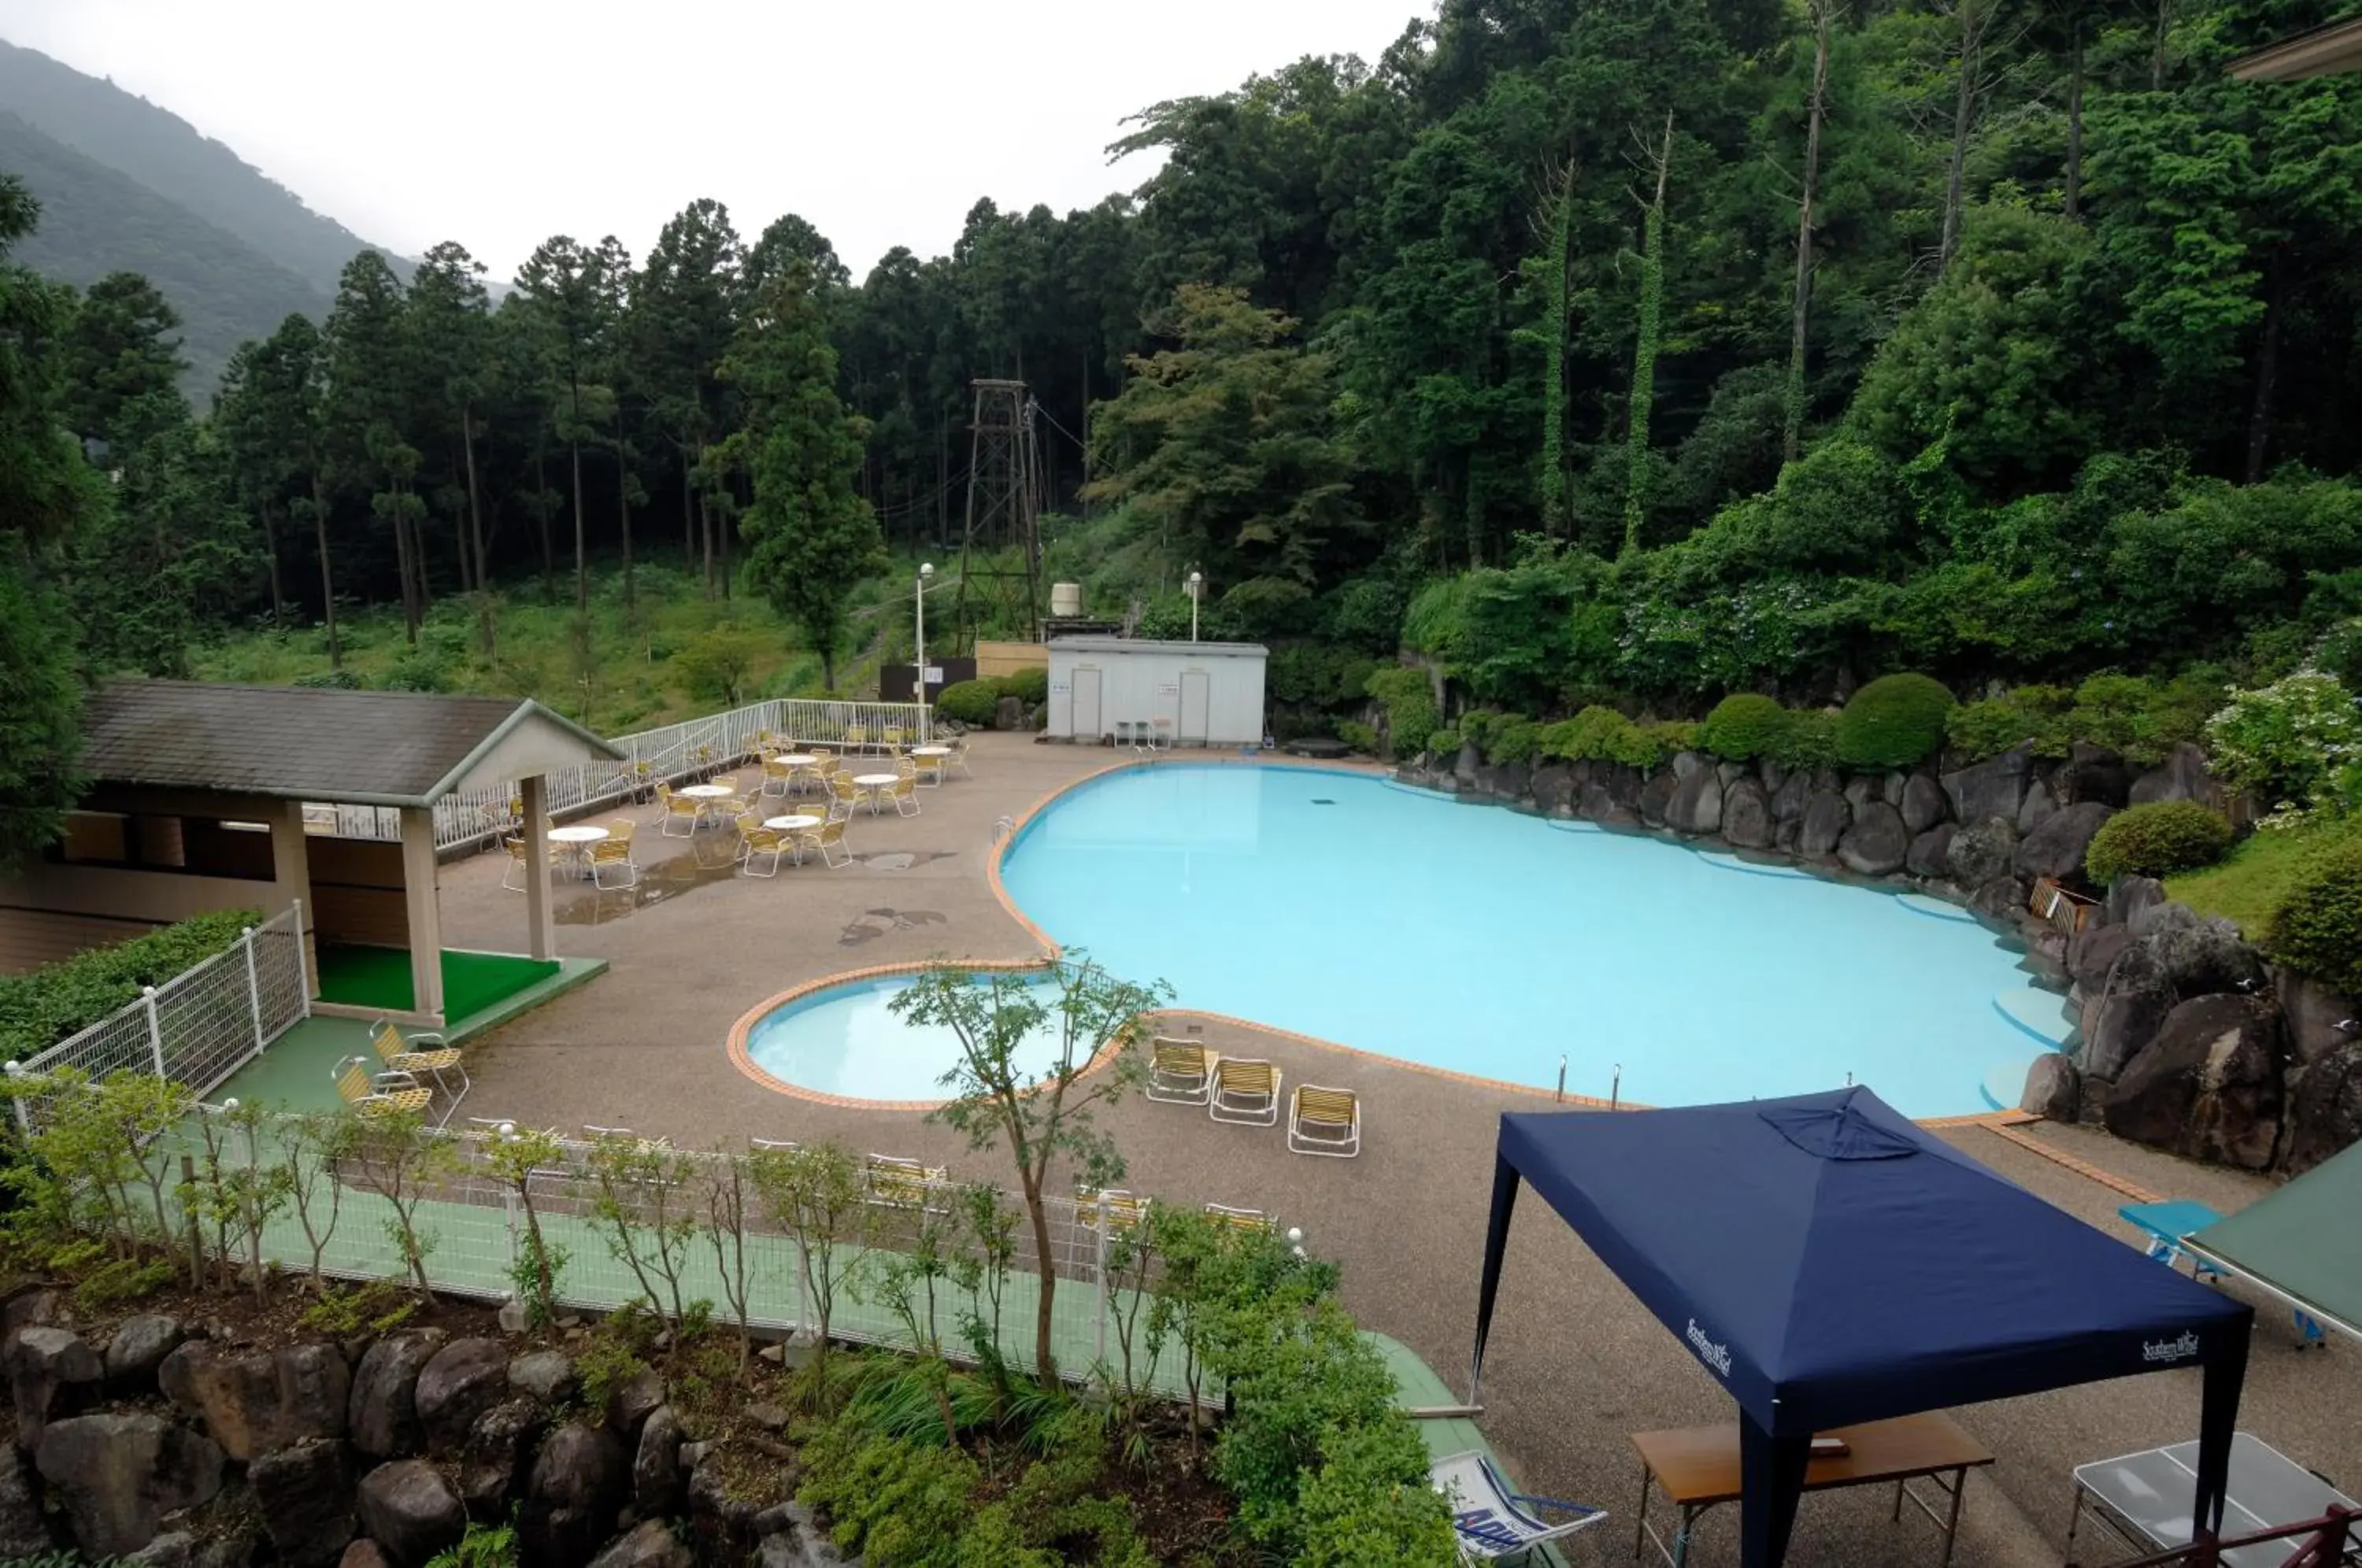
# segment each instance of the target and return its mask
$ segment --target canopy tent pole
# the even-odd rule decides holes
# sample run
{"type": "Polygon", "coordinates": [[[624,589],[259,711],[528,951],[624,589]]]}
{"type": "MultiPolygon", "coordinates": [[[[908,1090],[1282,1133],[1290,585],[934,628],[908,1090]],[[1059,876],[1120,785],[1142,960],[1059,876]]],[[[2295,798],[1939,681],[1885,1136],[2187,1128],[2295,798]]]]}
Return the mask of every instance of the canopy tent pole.
{"type": "Polygon", "coordinates": [[[2203,1366],[2199,1454],[2192,1514],[2193,1537],[2213,1540],[2219,1538],[2227,1494],[2227,1475],[2248,1354],[2249,1334],[2242,1332],[2221,1336],[2203,1366]]]}
{"type": "Polygon", "coordinates": [[[1742,1494],[1741,1568],[1778,1568],[1786,1555],[1810,1461],[1811,1435],[1780,1436],[1768,1432],[1742,1409],[1740,1423],[1742,1494]]]}
{"type": "Polygon", "coordinates": [[[1486,1340],[1497,1297],[1498,1281],[1520,1176],[1515,1165],[1496,1152],[1496,1172],[1486,1242],[1480,1280],[1479,1300],[1467,1404],[1481,1408],[1481,1376],[1486,1340]]]}

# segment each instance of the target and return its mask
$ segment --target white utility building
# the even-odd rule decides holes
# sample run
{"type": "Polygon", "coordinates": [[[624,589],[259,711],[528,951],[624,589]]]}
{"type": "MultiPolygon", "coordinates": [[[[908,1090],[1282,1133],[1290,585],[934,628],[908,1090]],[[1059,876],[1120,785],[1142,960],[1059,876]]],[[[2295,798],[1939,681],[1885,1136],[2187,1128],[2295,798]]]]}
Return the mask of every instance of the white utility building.
{"type": "Polygon", "coordinates": [[[1079,635],[1049,641],[1048,735],[1087,744],[1100,741],[1198,746],[1258,744],[1266,733],[1264,704],[1266,647],[1254,644],[1142,640],[1079,635]]]}

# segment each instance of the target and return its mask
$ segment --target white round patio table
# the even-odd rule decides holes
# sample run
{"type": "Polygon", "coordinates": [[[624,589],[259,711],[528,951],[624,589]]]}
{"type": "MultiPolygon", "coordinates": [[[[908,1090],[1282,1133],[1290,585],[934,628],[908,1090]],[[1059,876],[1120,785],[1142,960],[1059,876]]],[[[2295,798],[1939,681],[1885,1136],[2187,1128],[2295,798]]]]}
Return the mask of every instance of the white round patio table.
{"type": "Polygon", "coordinates": [[[707,800],[725,798],[736,793],[732,787],[719,784],[700,784],[682,788],[675,793],[691,799],[707,800]]]}
{"type": "Polygon", "coordinates": [[[578,864],[577,871],[587,873],[590,846],[611,837],[610,829],[594,825],[574,825],[549,829],[546,835],[550,842],[565,845],[578,864]]]}
{"type": "Polygon", "coordinates": [[[800,753],[786,753],[774,756],[770,760],[777,764],[794,767],[810,767],[818,760],[817,755],[800,753]]]}
{"type": "Polygon", "coordinates": [[[825,821],[822,817],[807,814],[788,814],[767,819],[763,824],[766,828],[779,832],[795,832],[820,826],[825,821]]]}
{"type": "Polygon", "coordinates": [[[946,745],[930,745],[911,748],[911,755],[915,756],[946,756],[952,754],[952,748],[946,745]]]}
{"type": "Polygon", "coordinates": [[[890,773],[871,773],[855,776],[853,782],[866,792],[873,815],[878,814],[880,791],[896,784],[900,775],[890,773]]]}

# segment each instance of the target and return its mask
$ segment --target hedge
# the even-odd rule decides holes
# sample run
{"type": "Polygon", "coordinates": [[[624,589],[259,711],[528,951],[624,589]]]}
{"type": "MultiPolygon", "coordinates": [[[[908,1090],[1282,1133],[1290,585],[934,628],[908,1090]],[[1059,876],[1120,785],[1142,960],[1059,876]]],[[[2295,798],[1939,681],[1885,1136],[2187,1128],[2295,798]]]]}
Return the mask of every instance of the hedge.
{"type": "Polygon", "coordinates": [[[1440,725],[1440,716],[1434,701],[1428,675],[1421,669],[1392,665],[1373,670],[1364,681],[1367,694],[1384,705],[1386,712],[1386,743],[1390,754],[1399,759],[1408,759],[1440,725]]]}
{"type": "Polygon", "coordinates": [[[1000,695],[1015,696],[1029,706],[1039,706],[1046,701],[1048,694],[1048,669],[1036,666],[998,679],[1000,695]]]}
{"type": "Polygon", "coordinates": [[[2326,852],[2302,873],[2283,898],[2270,922],[2266,946],[2275,959],[2346,993],[2362,993],[2362,839],[2355,839],[2326,852]]]}
{"type": "Polygon", "coordinates": [[[1771,697],[1742,692],[1726,697],[1709,712],[1700,730],[1700,743],[1705,750],[1726,759],[1742,762],[1771,755],[1789,726],[1790,713],[1771,697]]]}
{"type": "Polygon", "coordinates": [[[1849,767],[1870,768],[1905,767],[1934,755],[1944,744],[1948,718],[1957,702],[1948,690],[1931,677],[1905,672],[1880,678],[1860,688],[1839,713],[1836,728],[1837,760],[1849,767]]]}
{"type": "Polygon", "coordinates": [[[2193,801],[2151,802],[2131,806],[2108,819],[2094,834],[2086,853],[2086,870],[2092,882],[2103,887],[2125,874],[2159,878],[2215,864],[2227,852],[2233,836],[2230,824],[2222,815],[2193,801]]]}
{"type": "Polygon", "coordinates": [[[159,985],[232,946],[246,928],[259,923],[260,914],[248,909],[201,915],[115,945],[89,951],[21,976],[0,977],[0,1061],[17,1060],[38,1053],[103,1019],[138,998],[143,987],[159,985]]]}
{"type": "Polygon", "coordinates": [[[936,715],[973,726],[985,726],[993,721],[1000,693],[999,681],[992,679],[975,679],[948,684],[941,689],[933,701],[936,715]]]}

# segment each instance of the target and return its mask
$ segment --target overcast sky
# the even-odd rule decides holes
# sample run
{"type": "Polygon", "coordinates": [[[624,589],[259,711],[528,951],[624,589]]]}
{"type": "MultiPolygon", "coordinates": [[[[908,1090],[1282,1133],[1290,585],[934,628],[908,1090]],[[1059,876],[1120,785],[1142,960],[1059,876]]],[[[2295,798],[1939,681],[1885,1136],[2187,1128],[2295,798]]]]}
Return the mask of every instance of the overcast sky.
{"type": "Polygon", "coordinates": [[[830,237],[857,279],[896,243],[930,257],[948,250],[975,199],[1065,211],[1142,182],[1154,165],[1137,156],[1110,168],[1103,155],[1125,116],[1164,98],[1220,92],[1309,52],[1377,56],[1431,0],[0,0],[0,38],[39,50],[170,108],[363,237],[411,255],[454,237],[504,277],[548,235],[617,236],[642,256],[668,215],[700,195],[721,199],[749,239],[779,212],[799,211],[830,237]]]}

